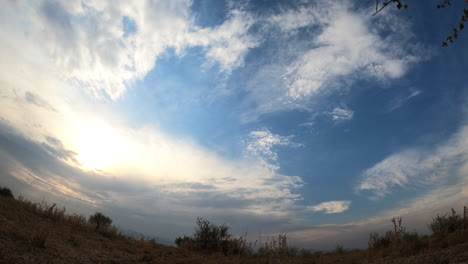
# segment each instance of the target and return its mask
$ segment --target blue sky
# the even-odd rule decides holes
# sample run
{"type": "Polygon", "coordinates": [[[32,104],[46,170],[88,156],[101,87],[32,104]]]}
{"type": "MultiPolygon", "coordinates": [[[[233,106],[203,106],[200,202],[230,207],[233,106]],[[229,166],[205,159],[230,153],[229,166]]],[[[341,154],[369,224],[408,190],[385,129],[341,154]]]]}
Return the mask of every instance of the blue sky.
{"type": "Polygon", "coordinates": [[[290,242],[301,247],[325,249],[342,243],[345,247],[366,247],[368,232],[386,230],[393,216],[402,216],[408,229],[424,232],[431,215],[462,207],[468,193],[468,129],[466,121],[468,41],[464,31],[450,47],[441,48],[441,44],[461,14],[463,2],[440,11],[430,4],[412,2],[407,11],[389,7],[374,17],[375,1],[187,1],[44,1],[7,1],[1,11],[0,132],[1,184],[30,199],[58,201],[72,211],[86,214],[99,210],[112,217],[119,226],[171,241],[177,236],[191,233],[197,215],[218,223],[231,223],[235,233],[250,232],[254,238],[259,231],[266,236],[287,231],[290,242]]]}

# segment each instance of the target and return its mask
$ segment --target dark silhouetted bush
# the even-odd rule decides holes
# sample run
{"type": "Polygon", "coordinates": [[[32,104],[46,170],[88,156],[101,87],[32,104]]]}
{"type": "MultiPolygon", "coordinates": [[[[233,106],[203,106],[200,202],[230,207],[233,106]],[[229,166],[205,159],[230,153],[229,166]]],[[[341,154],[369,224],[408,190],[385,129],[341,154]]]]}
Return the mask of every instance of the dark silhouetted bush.
{"type": "Polygon", "coordinates": [[[218,226],[210,223],[209,221],[202,218],[197,218],[197,225],[198,227],[195,232],[193,238],[196,243],[197,248],[201,250],[220,251],[222,250],[226,243],[231,237],[228,231],[230,227],[225,224],[218,226]]]}
{"type": "Polygon", "coordinates": [[[251,253],[251,247],[247,243],[245,237],[236,238],[229,233],[229,225],[225,224],[221,225],[215,225],[200,217],[197,220],[197,227],[192,237],[185,236],[176,238],[175,242],[177,246],[197,251],[221,252],[225,255],[243,255],[251,253]]]}
{"type": "Polygon", "coordinates": [[[277,237],[268,238],[266,242],[258,248],[257,254],[260,256],[267,257],[281,258],[282,257],[293,257],[298,255],[299,251],[297,248],[288,246],[287,238],[286,234],[279,233],[277,237]]]}
{"type": "Polygon", "coordinates": [[[187,247],[188,245],[186,244],[193,242],[193,239],[189,237],[184,235],[183,237],[178,237],[175,239],[175,243],[177,246],[182,248],[183,247],[187,247]]]}
{"type": "Polygon", "coordinates": [[[103,231],[110,228],[112,223],[112,219],[99,212],[96,212],[96,213],[90,216],[89,218],[89,222],[92,224],[96,225],[96,231],[103,231]]]}
{"type": "Polygon", "coordinates": [[[393,253],[407,255],[418,251],[428,247],[428,242],[427,237],[422,237],[416,232],[407,232],[405,228],[402,225],[402,218],[398,217],[391,220],[394,226],[393,230],[389,230],[383,235],[373,232],[370,235],[368,245],[368,249],[371,250],[389,249],[393,253]]]}
{"type": "Polygon", "coordinates": [[[436,217],[432,219],[432,221],[429,225],[430,230],[435,234],[439,234],[437,235],[451,233],[455,232],[464,228],[464,220],[462,216],[457,214],[455,210],[452,207],[452,214],[449,216],[445,215],[441,216],[438,214],[436,217]]]}
{"type": "Polygon", "coordinates": [[[15,199],[14,198],[14,197],[10,189],[5,187],[1,187],[0,190],[0,196],[11,198],[15,199]]]}

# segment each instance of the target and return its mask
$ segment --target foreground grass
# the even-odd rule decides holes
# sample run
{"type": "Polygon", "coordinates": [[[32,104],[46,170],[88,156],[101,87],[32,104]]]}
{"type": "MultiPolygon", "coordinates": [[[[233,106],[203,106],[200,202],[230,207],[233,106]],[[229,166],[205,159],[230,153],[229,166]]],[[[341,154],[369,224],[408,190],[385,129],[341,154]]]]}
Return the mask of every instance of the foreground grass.
{"type": "Polygon", "coordinates": [[[371,237],[369,250],[360,250],[346,251],[340,248],[328,253],[317,252],[312,254],[304,250],[288,250],[283,242],[283,247],[270,247],[268,251],[258,252],[249,251],[244,254],[233,254],[226,256],[221,252],[207,251],[195,251],[183,247],[179,248],[171,247],[158,244],[153,240],[136,239],[121,234],[108,220],[106,225],[96,223],[95,217],[87,218],[82,215],[67,214],[64,208],[57,208],[55,204],[50,205],[45,203],[32,203],[21,198],[15,199],[11,196],[0,195],[0,263],[163,263],[315,263],[319,264],[336,263],[468,263],[468,236],[463,221],[463,230],[459,230],[422,237],[416,236],[403,236],[406,234],[402,228],[391,231],[380,237],[375,234],[371,237]]]}

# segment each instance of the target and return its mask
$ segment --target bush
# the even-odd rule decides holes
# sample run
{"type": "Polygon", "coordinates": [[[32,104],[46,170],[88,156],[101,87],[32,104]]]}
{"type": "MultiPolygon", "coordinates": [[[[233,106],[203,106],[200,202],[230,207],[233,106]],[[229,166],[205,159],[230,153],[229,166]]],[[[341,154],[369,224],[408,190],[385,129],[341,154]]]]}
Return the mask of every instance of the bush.
{"type": "Polygon", "coordinates": [[[148,240],[148,242],[154,249],[158,244],[157,243],[157,239],[156,238],[152,238],[148,240]]]}
{"type": "Polygon", "coordinates": [[[297,248],[291,247],[288,246],[287,238],[286,234],[278,234],[277,238],[273,237],[271,239],[267,239],[267,243],[266,241],[264,245],[261,245],[258,249],[258,255],[262,256],[275,257],[287,257],[285,256],[292,257],[297,256],[299,251],[297,248]]]}
{"type": "Polygon", "coordinates": [[[225,224],[218,226],[210,223],[209,221],[202,218],[197,218],[197,224],[198,228],[196,230],[194,234],[194,241],[196,241],[197,247],[201,250],[205,250],[220,251],[228,239],[232,238],[228,231],[230,227],[225,224]]]}
{"type": "Polygon", "coordinates": [[[183,237],[178,237],[175,239],[175,243],[178,247],[182,248],[183,247],[187,247],[187,244],[193,241],[193,239],[189,237],[184,235],[183,237]]]}
{"type": "Polygon", "coordinates": [[[89,229],[90,225],[85,215],[74,214],[72,215],[67,215],[67,217],[66,218],[69,223],[76,228],[83,230],[89,229]]]}
{"type": "Polygon", "coordinates": [[[5,187],[1,187],[0,190],[0,196],[6,197],[9,198],[13,198],[14,200],[14,197],[10,189],[5,187]]]}
{"type": "Polygon", "coordinates": [[[432,219],[432,221],[429,225],[429,227],[433,233],[434,234],[444,234],[451,233],[455,232],[464,228],[464,220],[462,216],[458,215],[454,209],[452,207],[452,214],[449,216],[445,215],[441,216],[438,214],[436,217],[432,219]]]}
{"type": "Polygon", "coordinates": [[[178,247],[180,247],[192,250],[201,251],[220,252],[226,255],[243,255],[251,253],[251,248],[247,243],[245,237],[236,238],[229,233],[230,226],[225,224],[221,225],[215,225],[204,219],[199,217],[197,220],[197,227],[192,237],[185,236],[176,238],[175,242],[178,247]]]}
{"type": "Polygon", "coordinates": [[[102,228],[97,231],[100,233],[104,236],[108,238],[114,239],[123,236],[119,230],[118,229],[118,228],[113,225],[108,224],[110,225],[105,225],[101,227],[102,228]]]}
{"type": "Polygon", "coordinates": [[[393,230],[388,230],[385,234],[381,236],[377,233],[373,232],[370,235],[368,245],[368,249],[370,250],[390,248],[395,253],[402,253],[421,250],[423,248],[427,246],[423,238],[419,236],[418,232],[407,232],[405,228],[402,225],[402,218],[398,217],[391,220],[394,226],[393,230]]]}
{"type": "Polygon", "coordinates": [[[89,221],[90,223],[95,225],[96,227],[96,231],[104,231],[110,228],[112,223],[112,219],[99,212],[94,213],[96,214],[90,216],[89,219],[89,221]]]}
{"type": "Polygon", "coordinates": [[[344,247],[340,244],[338,244],[333,251],[334,253],[341,254],[345,252],[344,247]]]}
{"type": "Polygon", "coordinates": [[[371,249],[377,249],[386,248],[400,243],[403,238],[406,234],[405,228],[402,225],[402,219],[401,217],[399,218],[394,218],[391,220],[394,226],[394,230],[390,230],[385,233],[385,234],[381,236],[377,233],[373,232],[371,232],[368,243],[368,248],[371,249]]]}

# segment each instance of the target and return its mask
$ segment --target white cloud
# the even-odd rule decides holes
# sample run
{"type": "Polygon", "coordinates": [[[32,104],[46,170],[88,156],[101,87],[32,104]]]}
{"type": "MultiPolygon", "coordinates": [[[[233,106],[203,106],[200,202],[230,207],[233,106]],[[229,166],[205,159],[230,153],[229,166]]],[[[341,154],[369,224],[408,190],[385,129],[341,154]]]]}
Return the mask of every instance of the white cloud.
{"type": "Polygon", "coordinates": [[[267,25],[264,30],[275,36],[272,40],[278,56],[268,58],[248,85],[249,95],[246,105],[253,106],[254,110],[243,118],[247,122],[262,114],[285,110],[298,109],[314,112],[322,106],[323,98],[339,91],[345,93],[352,87],[356,80],[369,79],[385,84],[390,80],[403,77],[414,64],[425,58],[425,51],[415,39],[408,22],[400,23],[403,18],[394,18],[395,14],[389,13],[384,16],[371,16],[372,10],[357,9],[350,6],[349,1],[315,1],[296,8],[283,9],[279,12],[263,19],[267,25]],[[405,24],[405,26],[396,26],[392,24],[405,24]]]}
{"type": "Polygon", "coordinates": [[[381,197],[391,192],[393,188],[404,188],[415,185],[440,184],[445,182],[455,175],[457,169],[468,161],[468,127],[464,126],[454,135],[444,143],[432,149],[422,148],[413,148],[391,155],[363,172],[360,181],[356,188],[359,191],[364,191],[371,192],[376,197],[381,197]]]}
{"type": "MultiPolygon", "coordinates": [[[[247,33],[255,21],[248,13],[237,10],[230,10],[230,14],[224,23],[214,28],[202,28],[196,25],[190,11],[192,1],[187,0],[163,1],[92,1],[75,2],[61,1],[42,1],[31,4],[23,1],[23,10],[15,21],[23,20],[28,26],[28,40],[37,44],[37,48],[48,54],[57,67],[56,71],[61,73],[66,80],[71,80],[90,90],[95,96],[100,96],[104,93],[115,99],[121,96],[132,82],[143,78],[156,65],[158,57],[170,48],[175,49],[178,55],[183,55],[186,47],[200,46],[205,49],[207,61],[211,64],[219,64],[221,71],[228,73],[243,64],[243,58],[248,51],[257,45],[257,40],[247,33]],[[125,31],[124,18],[135,23],[135,31],[128,35],[125,31]]],[[[23,24],[16,24],[18,31],[26,30],[23,24]]]]}
{"type": "Polygon", "coordinates": [[[249,133],[249,136],[246,141],[246,150],[249,155],[253,155],[259,157],[265,158],[272,161],[277,161],[278,157],[277,153],[272,149],[276,146],[298,147],[302,144],[295,143],[291,140],[294,136],[282,136],[271,133],[269,130],[265,129],[263,130],[253,131],[249,133]]]}
{"type": "Polygon", "coordinates": [[[329,17],[327,23],[321,24],[323,30],[314,40],[316,47],[309,50],[288,66],[285,76],[288,90],[288,95],[295,99],[299,99],[310,96],[320,91],[331,87],[342,82],[341,78],[355,78],[352,74],[361,74],[381,78],[400,78],[407,70],[408,58],[399,56],[387,51],[389,42],[370,30],[370,21],[364,13],[355,13],[345,8],[335,7],[335,13],[329,17]]]}
{"type": "Polygon", "coordinates": [[[192,45],[206,46],[207,52],[206,56],[207,56],[211,63],[218,63],[223,71],[229,73],[234,69],[243,65],[244,58],[247,52],[259,44],[259,40],[253,36],[247,33],[249,29],[255,22],[254,17],[245,11],[236,10],[232,10],[229,15],[227,20],[221,25],[213,29],[200,29],[191,36],[192,40],[187,41],[192,45]]]}
{"type": "Polygon", "coordinates": [[[401,107],[402,106],[412,98],[418,96],[423,92],[422,90],[410,89],[409,94],[407,95],[397,97],[391,104],[389,108],[389,110],[390,112],[395,110],[401,107]]]}
{"type": "Polygon", "coordinates": [[[267,19],[268,22],[278,26],[282,32],[294,32],[295,30],[315,24],[320,23],[322,16],[316,16],[319,14],[310,8],[301,7],[297,9],[293,9],[283,10],[281,13],[273,15],[267,19]]]}
{"type": "Polygon", "coordinates": [[[342,120],[350,120],[353,118],[354,112],[354,111],[348,109],[340,108],[334,108],[332,112],[330,114],[332,117],[332,119],[337,121],[342,120]]]}
{"type": "Polygon", "coordinates": [[[308,122],[306,122],[299,125],[301,127],[314,127],[315,123],[316,122],[310,121],[308,122]]]}
{"type": "Polygon", "coordinates": [[[314,206],[310,206],[305,210],[316,211],[323,211],[327,214],[341,213],[349,209],[350,205],[351,205],[351,201],[330,201],[328,202],[324,202],[314,206]]]}
{"type": "Polygon", "coordinates": [[[420,90],[416,90],[414,91],[406,98],[409,99],[416,96],[420,95],[423,91],[420,90]]]}

